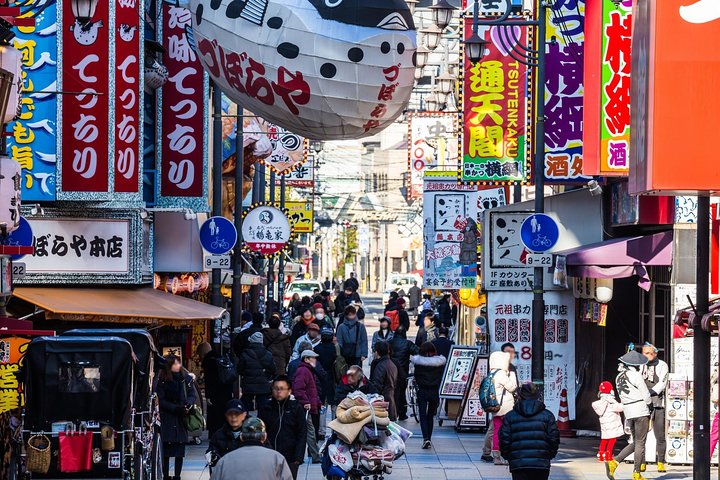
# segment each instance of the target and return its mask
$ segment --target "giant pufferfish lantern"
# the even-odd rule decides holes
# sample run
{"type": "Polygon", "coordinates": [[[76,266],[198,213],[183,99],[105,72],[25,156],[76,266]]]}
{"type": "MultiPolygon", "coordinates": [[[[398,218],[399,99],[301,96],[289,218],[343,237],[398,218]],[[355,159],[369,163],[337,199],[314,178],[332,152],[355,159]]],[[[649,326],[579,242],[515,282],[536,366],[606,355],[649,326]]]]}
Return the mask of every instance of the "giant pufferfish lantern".
{"type": "Polygon", "coordinates": [[[212,78],[230,98],[271,122],[305,137],[324,140],[360,138],[376,134],[395,120],[406,108],[414,83],[416,36],[413,18],[404,0],[189,0],[193,19],[193,32],[201,62],[212,78]]]}

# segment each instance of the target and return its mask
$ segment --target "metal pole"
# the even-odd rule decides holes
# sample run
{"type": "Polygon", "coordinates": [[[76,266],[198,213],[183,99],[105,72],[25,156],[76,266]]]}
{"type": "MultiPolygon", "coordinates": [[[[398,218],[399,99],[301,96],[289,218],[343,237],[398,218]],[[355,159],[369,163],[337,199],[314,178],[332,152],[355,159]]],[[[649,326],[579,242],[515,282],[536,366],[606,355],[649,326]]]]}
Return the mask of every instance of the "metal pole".
{"type": "Polygon", "coordinates": [[[696,276],[696,312],[693,343],[694,349],[694,359],[693,376],[695,384],[693,404],[694,410],[693,439],[694,450],[693,463],[693,479],[698,480],[710,480],[710,336],[710,332],[701,329],[701,319],[709,310],[709,290],[710,248],[709,237],[710,197],[701,195],[698,199],[696,276]]]}
{"type": "MultiPolygon", "coordinates": [[[[252,203],[255,204],[265,199],[261,195],[261,187],[264,183],[264,178],[263,180],[264,171],[261,164],[255,162],[255,169],[253,178],[252,197],[252,203]]],[[[250,312],[258,312],[259,298],[262,290],[260,285],[253,285],[251,288],[250,303],[250,312]]],[[[261,260],[254,258],[252,264],[256,272],[260,271],[261,260]]]]}
{"type": "MultiPolygon", "coordinates": [[[[213,189],[212,216],[222,216],[222,160],[222,93],[218,86],[214,84],[212,93],[213,111],[213,189]]],[[[223,306],[223,298],[220,291],[221,277],[221,269],[212,269],[212,295],[211,293],[212,304],[219,307],[223,306]]]]}
{"type": "MultiPolygon", "coordinates": [[[[545,141],[545,107],[544,102],[545,74],[546,20],[546,7],[544,1],[540,0],[538,4],[538,33],[537,78],[535,96],[536,120],[534,166],[535,188],[535,213],[544,213],[544,163],[545,141]]],[[[544,272],[542,267],[534,267],[532,318],[532,380],[544,394],[544,351],[545,347],[544,334],[544,311],[545,307],[543,278],[544,272]]]]}
{"type": "MultiPolygon", "coordinates": [[[[271,308],[274,297],[274,260],[272,257],[268,260],[267,283],[267,293],[266,300],[268,308],[266,310],[266,318],[269,319],[274,310],[271,308]]],[[[269,186],[270,202],[275,203],[275,194],[276,186],[275,188],[276,175],[274,170],[270,170],[270,175],[269,186]]]]}
{"type": "MultiPolygon", "coordinates": [[[[281,312],[283,305],[284,298],[285,280],[284,276],[285,260],[285,254],[281,253],[279,260],[278,271],[278,283],[277,287],[278,291],[278,300],[281,312]]],[[[280,205],[281,209],[285,208],[286,183],[286,179],[285,175],[281,175],[280,184],[280,205]]]]}
{"type": "Polygon", "coordinates": [[[243,107],[237,103],[236,139],[235,143],[236,153],[236,161],[234,178],[235,182],[234,215],[234,224],[238,232],[238,240],[234,248],[233,255],[232,311],[231,324],[233,328],[240,326],[242,310],[242,283],[241,285],[243,264],[242,253],[242,211],[243,193],[242,189],[244,176],[243,172],[244,152],[243,144],[244,140],[243,107]]]}

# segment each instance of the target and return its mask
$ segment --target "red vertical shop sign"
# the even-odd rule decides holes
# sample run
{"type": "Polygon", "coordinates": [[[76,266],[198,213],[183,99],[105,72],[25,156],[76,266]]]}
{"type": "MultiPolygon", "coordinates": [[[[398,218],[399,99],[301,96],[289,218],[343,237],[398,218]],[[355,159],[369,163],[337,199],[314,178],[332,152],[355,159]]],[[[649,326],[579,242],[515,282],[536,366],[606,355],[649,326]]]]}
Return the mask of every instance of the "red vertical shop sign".
{"type": "Polygon", "coordinates": [[[79,92],[62,96],[62,192],[107,192],[109,188],[108,171],[109,104],[108,85],[109,53],[109,2],[99,2],[94,16],[84,25],[72,16],[71,0],[63,0],[62,40],[63,44],[62,86],[64,92],[79,92]]]}
{"type": "Polygon", "coordinates": [[[162,9],[163,25],[162,31],[163,45],[167,53],[163,61],[169,72],[169,78],[162,89],[162,138],[161,197],[201,197],[203,193],[204,101],[204,85],[203,70],[195,52],[191,47],[186,34],[186,27],[191,27],[191,14],[189,10],[163,3],[162,9]]]}
{"type": "Polygon", "coordinates": [[[116,0],[116,29],[114,33],[116,62],[115,79],[115,140],[114,157],[115,167],[114,186],[115,192],[136,193],[139,188],[139,130],[141,99],[141,87],[139,79],[140,69],[140,23],[139,0],[116,0]]]}

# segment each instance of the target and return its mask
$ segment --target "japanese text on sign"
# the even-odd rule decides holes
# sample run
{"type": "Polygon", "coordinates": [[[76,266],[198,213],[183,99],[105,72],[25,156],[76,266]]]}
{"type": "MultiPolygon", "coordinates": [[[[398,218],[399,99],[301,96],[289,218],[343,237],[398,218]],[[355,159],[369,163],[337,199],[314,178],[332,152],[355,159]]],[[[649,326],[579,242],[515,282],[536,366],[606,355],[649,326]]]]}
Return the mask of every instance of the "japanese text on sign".
{"type": "Polygon", "coordinates": [[[410,198],[421,198],[423,189],[423,174],[426,169],[435,169],[446,170],[450,167],[456,168],[458,160],[457,123],[457,115],[450,113],[413,114],[409,121],[409,159],[410,187],[409,192],[410,198]]]}
{"type": "Polygon", "coordinates": [[[23,16],[35,17],[36,25],[27,27],[18,27],[18,35],[13,41],[13,45],[21,52],[23,84],[19,116],[9,124],[12,134],[8,139],[8,153],[23,169],[22,198],[28,201],[53,201],[56,196],[56,159],[57,97],[54,92],[57,79],[57,34],[55,29],[57,4],[55,0],[50,0],[42,15],[36,17],[34,10],[23,16]]]}
{"type": "MultiPolygon", "coordinates": [[[[461,165],[461,176],[463,181],[495,182],[519,182],[525,180],[527,173],[527,98],[527,67],[509,56],[503,47],[495,44],[496,38],[491,34],[491,41],[487,45],[491,52],[478,64],[472,65],[469,59],[465,59],[464,100],[464,122],[463,159],[461,165]]],[[[466,35],[471,34],[471,21],[466,22],[466,35]]],[[[526,38],[527,32],[523,26],[519,38],[526,38]]]]}
{"type": "Polygon", "coordinates": [[[18,379],[18,375],[23,364],[23,358],[30,340],[25,338],[17,337],[2,337],[0,340],[0,414],[5,412],[21,407],[25,404],[25,396],[23,387],[18,379]]]}

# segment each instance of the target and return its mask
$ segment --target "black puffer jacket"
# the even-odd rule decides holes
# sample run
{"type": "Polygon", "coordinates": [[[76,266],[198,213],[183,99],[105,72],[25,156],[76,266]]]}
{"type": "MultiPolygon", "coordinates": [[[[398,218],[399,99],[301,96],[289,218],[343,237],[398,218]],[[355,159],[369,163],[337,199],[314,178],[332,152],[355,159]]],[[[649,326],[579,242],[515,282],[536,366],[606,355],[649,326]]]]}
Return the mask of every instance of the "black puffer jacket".
{"type": "Polygon", "coordinates": [[[249,343],[240,356],[238,364],[238,371],[241,376],[241,383],[243,394],[259,395],[270,394],[271,390],[271,383],[272,379],[275,374],[275,363],[272,354],[261,343],[249,343]]]}
{"type": "Polygon", "coordinates": [[[446,362],[446,358],[442,355],[438,356],[429,356],[413,355],[411,359],[415,367],[415,380],[418,388],[428,395],[435,396],[439,395],[439,390],[446,362]]]}
{"type": "Polygon", "coordinates": [[[408,375],[411,355],[414,355],[418,353],[419,349],[415,344],[407,339],[403,333],[399,335],[396,333],[389,343],[391,350],[391,358],[396,361],[403,371],[401,372],[405,377],[408,375]]]}
{"type": "Polygon", "coordinates": [[[559,433],[554,415],[539,400],[521,400],[515,405],[514,409],[504,416],[503,424],[499,432],[499,438],[500,450],[502,457],[509,461],[510,471],[521,469],[550,469],[551,460],[556,456],[559,446],[559,433]]]}
{"type": "Polygon", "coordinates": [[[214,463],[225,455],[241,447],[243,442],[239,436],[235,438],[229,424],[225,423],[220,429],[213,434],[209,441],[209,446],[207,451],[213,454],[214,463]]]}
{"type": "Polygon", "coordinates": [[[183,419],[185,416],[185,407],[194,404],[196,400],[195,390],[193,384],[193,378],[182,373],[175,373],[170,380],[159,380],[156,389],[160,410],[162,441],[172,443],[186,443],[188,440],[188,433],[184,425],[183,419]]]}
{"type": "Polygon", "coordinates": [[[267,435],[267,442],[271,448],[284,456],[288,463],[296,462],[303,463],[307,431],[307,426],[305,417],[306,411],[297,401],[288,399],[283,402],[279,402],[274,398],[260,410],[257,416],[265,423],[267,435]]]}

